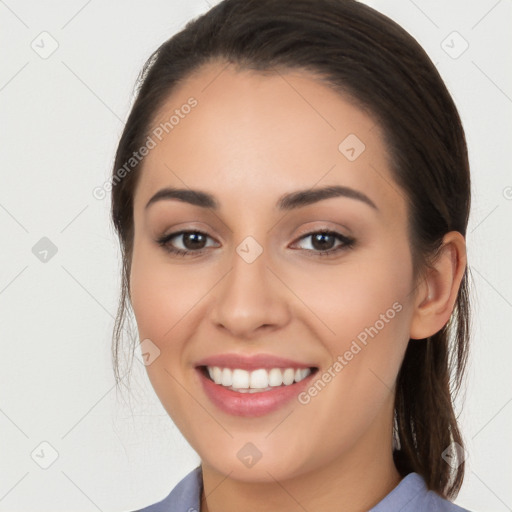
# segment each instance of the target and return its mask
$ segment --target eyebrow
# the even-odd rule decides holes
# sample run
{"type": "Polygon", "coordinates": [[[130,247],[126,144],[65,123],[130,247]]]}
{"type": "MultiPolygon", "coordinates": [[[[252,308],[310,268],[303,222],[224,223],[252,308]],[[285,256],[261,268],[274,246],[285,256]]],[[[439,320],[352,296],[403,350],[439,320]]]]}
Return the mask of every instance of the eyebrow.
{"type": "MultiPolygon", "coordinates": [[[[358,200],[368,205],[378,211],[378,207],[370,198],[360,191],[344,186],[326,186],[328,187],[300,190],[282,195],[277,201],[276,206],[280,211],[288,211],[302,207],[327,199],[337,197],[343,197],[358,200]]],[[[162,200],[177,200],[204,208],[219,210],[220,204],[213,195],[200,190],[182,189],[167,187],[160,190],[152,196],[144,208],[147,209],[150,205],[162,200]]]]}

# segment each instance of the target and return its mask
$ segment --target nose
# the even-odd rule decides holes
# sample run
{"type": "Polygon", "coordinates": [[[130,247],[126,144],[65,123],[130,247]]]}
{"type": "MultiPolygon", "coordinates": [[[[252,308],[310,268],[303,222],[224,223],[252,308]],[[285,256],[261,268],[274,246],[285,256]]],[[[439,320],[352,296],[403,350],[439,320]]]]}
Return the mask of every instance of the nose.
{"type": "Polygon", "coordinates": [[[290,292],[278,277],[279,271],[270,268],[268,259],[264,250],[254,261],[249,263],[235,251],[232,261],[232,267],[218,285],[217,291],[214,295],[214,307],[210,309],[211,319],[217,328],[226,330],[237,339],[251,340],[259,336],[261,332],[268,332],[285,327],[290,320],[290,311],[288,302],[290,298],[290,292]]]}

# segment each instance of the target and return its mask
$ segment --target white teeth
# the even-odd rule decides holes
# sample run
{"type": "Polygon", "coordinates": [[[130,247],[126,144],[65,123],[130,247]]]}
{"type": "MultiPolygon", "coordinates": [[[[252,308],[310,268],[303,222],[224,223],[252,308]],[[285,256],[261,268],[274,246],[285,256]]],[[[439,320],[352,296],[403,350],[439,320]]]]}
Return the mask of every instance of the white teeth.
{"type": "Polygon", "coordinates": [[[270,370],[269,375],[269,385],[273,387],[280,386],[282,385],[283,381],[283,376],[281,370],[277,368],[274,368],[270,370]]]}
{"type": "Polygon", "coordinates": [[[258,369],[250,373],[250,388],[264,389],[268,387],[268,372],[264,369],[258,369]]]}
{"type": "Polygon", "coordinates": [[[222,375],[221,382],[222,385],[227,387],[232,385],[232,370],[228,368],[224,368],[222,371],[222,375]]]}
{"type": "Polygon", "coordinates": [[[250,375],[248,371],[240,369],[234,369],[232,373],[232,386],[236,388],[249,388],[250,375]]]}
{"type": "Polygon", "coordinates": [[[295,382],[299,382],[308,376],[312,371],[308,368],[295,369],[291,368],[282,369],[278,368],[273,368],[269,370],[263,369],[258,369],[250,372],[246,370],[240,369],[221,368],[216,367],[207,367],[208,373],[210,377],[215,383],[239,392],[250,392],[267,391],[282,385],[290,385],[295,382]]]}
{"type": "MultiPolygon", "coordinates": [[[[222,380],[222,372],[221,368],[217,367],[213,367],[213,377],[210,373],[210,377],[214,380],[215,383],[220,384],[222,380]]],[[[210,367],[208,367],[208,370],[210,370],[210,367]]]]}
{"type": "Polygon", "coordinates": [[[298,382],[302,380],[306,377],[311,373],[311,370],[308,368],[304,368],[306,369],[297,369],[294,377],[296,382],[298,382]]]}
{"type": "Polygon", "coordinates": [[[294,378],[295,372],[292,368],[287,368],[283,373],[283,384],[288,385],[292,384],[294,382],[294,378]]]}

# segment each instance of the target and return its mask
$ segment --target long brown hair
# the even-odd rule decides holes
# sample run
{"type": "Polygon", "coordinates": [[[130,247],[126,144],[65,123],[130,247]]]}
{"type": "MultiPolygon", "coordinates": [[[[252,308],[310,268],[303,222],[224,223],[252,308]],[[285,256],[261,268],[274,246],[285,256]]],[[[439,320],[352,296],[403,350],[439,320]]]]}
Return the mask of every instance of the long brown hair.
{"type": "MultiPolygon", "coordinates": [[[[465,236],[470,207],[470,172],[464,131],[455,105],[435,66],[415,39],[393,21],[370,7],[352,0],[224,0],[202,15],[188,23],[185,28],[165,42],[149,57],[139,77],[137,96],[118,145],[112,176],[112,219],[120,240],[123,261],[121,294],[113,335],[112,356],[117,384],[121,380],[118,366],[121,336],[129,307],[129,280],[133,238],[133,198],[141,165],[137,164],[119,180],[119,170],[144,143],[150,131],[152,119],[177,85],[202,65],[214,61],[233,63],[241,68],[262,71],[303,69],[322,77],[326,83],[370,112],[381,127],[392,163],[393,176],[406,198],[409,214],[409,235],[415,278],[420,278],[431,265],[445,233],[454,230],[465,236]]],[[[444,328],[425,340],[410,340],[397,380],[394,421],[394,461],[402,476],[413,470],[423,476],[428,487],[448,499],[457,495],[464,477],[464,461],[454,468],[442,456],[450,446],[464,447],[453,405],[455,396],[460,389],[467,360],[470,324],[468,271],[466,267],[451,318],[444,328]]]]}

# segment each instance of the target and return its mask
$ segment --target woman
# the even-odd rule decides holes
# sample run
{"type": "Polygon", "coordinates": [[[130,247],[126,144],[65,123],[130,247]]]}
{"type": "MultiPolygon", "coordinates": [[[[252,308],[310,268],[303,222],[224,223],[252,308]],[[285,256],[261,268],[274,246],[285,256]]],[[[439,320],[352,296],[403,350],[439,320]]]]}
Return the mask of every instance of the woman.
{"type": "Polygon", "coordinates": [[[146,512],[184,510],[208,512],[239,510],[464,511],[450,501],[456,496],[464,477],[464,445],[452,404],[467,360],[469,321],[468,281],[465,238],[470,206],[470,175],[465,138],[456,107],[432,62],[414,39],[394,22],[367,6],[351,0],[224,0],[168,40],[150,57],[142,73],[140,87],[117,150],[112,181],[112,216],[123,254],[123,285],[112,352],[116,365],[126,308],[134,308],[142,356],[155,392],[176,425],[201,458],[201,465],[187,475],[165,499],[142,510],[146,512]]]}

